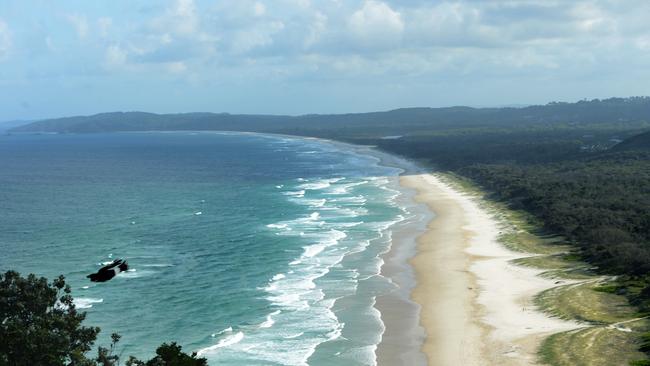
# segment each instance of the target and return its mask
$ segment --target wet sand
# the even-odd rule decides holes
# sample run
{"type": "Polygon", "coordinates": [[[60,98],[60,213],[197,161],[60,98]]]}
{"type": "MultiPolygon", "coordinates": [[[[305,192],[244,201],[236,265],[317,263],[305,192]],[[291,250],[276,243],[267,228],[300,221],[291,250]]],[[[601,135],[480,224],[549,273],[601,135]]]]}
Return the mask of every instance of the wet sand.
{"type": "Polygon", "coordinates": [[[553,281],[539,276],[539,270],[517,266],[510,263],[513,259],[530,256],[508,250],[496,240],[504,226],[495,219],[491,213],[480,207],[480,200],[458,191],[421,167],[404,159],[375,151],[383,164],[400,167],[406,171],[400,176],[400,184],[405,191],[405,198],[416,203],[409,208],[412,213],[426,222],[411,219],[405,224],[396,226],[393,231],[393,245],[390,252],[386,254],[382,274],[392,279],[397,286],[393,294],[378,298],[376,307],[380,310],[386,329],[377,351],[378,365],[536,365],[538,344],[549,334],[576,328],[578,324],[550,317],[536,309],[531,303],[534,295],[555,285],[553,281]],[[428,214],[421,211],[422,206],[426,207],[428,214]]]}

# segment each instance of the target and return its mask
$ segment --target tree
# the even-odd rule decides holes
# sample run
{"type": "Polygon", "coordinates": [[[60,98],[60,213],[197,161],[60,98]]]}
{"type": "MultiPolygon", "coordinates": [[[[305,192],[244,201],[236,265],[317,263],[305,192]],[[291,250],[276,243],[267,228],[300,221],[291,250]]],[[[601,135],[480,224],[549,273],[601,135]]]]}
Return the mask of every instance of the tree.
{"type": "MultiPolygon", "coordinates": [[[[98,327],[83,327],[82,323],[86,316],[86,312],[77,312],[69,285],[65,284],[64,276],[60,276],[50,284],[43,278],[37,278],[33,273],[24,278],[16,271],[8,271],[4,274],[0,274],[0,366],[119,366],[119,356],[115,354],[120,335],[113,333],[110,348],[98,347],[98,354],[96,358],[88,358],[86,354],[92,347],[100,330],[98,327]]],[[[172,343],[161,345],[156,351],[157,356],[145,363],[131,356],[126,363],[127,366],[207,366],[207,360],[203,358],[196,358],[196,352],[189,355],[181,351],[181,346],[172,343]]]]}
{"type": "Polygon", "coordinates": [[[85,353],[90,350],[100,329],[96,327],[85,327],[81,325],[86,316],[84,312],[77,312],[71,294],[70,287],[65,284],[64,277],[60,276],[49,285],[45,278],[38,278],[31,273],[26,279],[13,270],[0,275],[0,365],[33,366],[54,366],[73,365],[80,366],[93,365],[93,361],[85,357],[85,353]]]}
{"type": "Polygon", "coordinates": [[[156,351],[156,356],[145,363],[132,357],[126,363],[127,366],[207,366],[207,360],[204,358],[196,358],[196,352],[189,355],[186,354],[181,351],[182,347],[173,342],[171,344],[163,343],[156,351]]]}

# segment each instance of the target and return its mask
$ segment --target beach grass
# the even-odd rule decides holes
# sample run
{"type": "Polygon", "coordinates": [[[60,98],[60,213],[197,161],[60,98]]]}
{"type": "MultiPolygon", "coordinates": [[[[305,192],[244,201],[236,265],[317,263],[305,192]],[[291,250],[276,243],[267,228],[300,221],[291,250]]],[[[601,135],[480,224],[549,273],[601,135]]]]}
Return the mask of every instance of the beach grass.
{"type": "Polygon", "coordinates": [[[581,261],[574,247],[567,243],[563,237],[544,232],[538,220],[528,213],[512,209],[502,202],[491,200],[487,194],[469,180],[450,173],[441,176],[445,183],[467,194],[481,199],[481,206],[490,212],[504,226],[498,240],[510,250],[531,255],[513,260],[512,264],[544,270],[539,276],[556,280],[556,286],[535,295],[534,302],[539,309],[558,318],[585,323],[583,328],[554,334],[543,340],[538,352],[539,361],[544,364],[561,366],[600,365],[629,365],[648,361],[648,356],[639,350],[642,338],[650,329],[650,321],[637,311],[624,296],[616,294],[618,288],[617,279],[596,275],[589,264],[581,261]]]}
{"type": "Polygon", "coordinates": [[[627,299],[623,296],[612,293],[595,290],[600,284],[592,282],[583,283],[564,285],[552,288],[542,292],[535,297],[535,303],[540,309],[557,317],[568,320],[576,320],[593,324],[610,324],[620,322],[639,317],[639,315],[633,307],[629,305],[627,299]]]}
{"type": "Polygon", "coordinates": [[[601,326],[584,328],[555,334],[548,337],[543,343],[540,349],[539,354],[542,363],[549,365],[566,366],[579,366],[628,365],[632,362],[647,359],[646,355],[638,350],[638,340],[641,334],[639,329],[647,327],[646,321],[640,320],[638,326],[634,327],[627,324],[625,330],[620,330],[614,327],[601,326]]]}
{"type": "Polygon", "coordinates": [[[566,254],[552,254],[550,255],[540,255],[522,258],[517,259],[512,261],[514,264],[542,269],[558,269],[556,270],[570,269],[574,268],[575,264],[570,262],[566,260],[566,254]]]}
{"type": "Polygon", "coordinates": [[[564,253],[558,254],[540,255],[516,259],[511,262],[521,266],[531,267],[544,270],[540,275],[541,277],[558,280],[557,284],[563,284],[565,280],[593,280],[594,276],[590,266],[584,262],[578,261],[570,254],[564,253]]]}

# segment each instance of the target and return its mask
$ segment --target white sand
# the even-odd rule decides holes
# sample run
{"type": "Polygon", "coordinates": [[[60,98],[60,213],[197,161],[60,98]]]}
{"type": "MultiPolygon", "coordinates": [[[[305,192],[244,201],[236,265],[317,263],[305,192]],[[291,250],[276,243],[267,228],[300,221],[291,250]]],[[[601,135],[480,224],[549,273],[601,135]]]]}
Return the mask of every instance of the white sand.
{"type": "MultiPolygon", "coordinates": [[[[424,349],[432,365],[487,365],[535,365],[538,344],[546,335],[579,327],[579,324],[550,317],[532,306],[533,295],[557,285],[552,280],[539,277],[541,271],[511,264],[510,260],[530,256],[508,250],[496,240],[503,226],[479,205],[476,198],[472,198],[455,190],[432,174],[421,173],[402,177],[402,183],[408,187],[414,187],[419,191],[421,198],[437,215],[432,221],[455,218],[459,223],[447,222],[452,228],[460,224],[464,233],[461,243],[452,243],[443,236],[420,237],[420,247],[426,250],[441,246],[452,248],[427,262],[416,261],[422,254],[419,250],[412,262],[417,266],[446,266],[452,271],[446,271],[453,277],[453,272],[470,273],[461,281],[455,280],[450,286],[455,288],[444,288],[445,296],[456,297],[456,309],[442,309],[438,305],[449,301],[439,299],[440,293],[435,289],[427,296],[420,296],[420,301],[431,302],[427,308],[439,317],[454,318],[457,324],[469,324],[467,332],[454,332],[453,339],[437,340],[445,334],[434,334],[441,329],[438,325],[424,323],[428,336],[424,349]],[[475,296],[466,296],[467,290],[474,290],[476,286],[475,296]],[[439,353],[447,353],[443,359],[439,353]],[[455,257],[456,263],[449,260],[455,257]],[[461,304],[462,300],[471,302],[461,304]]],[[[421,277],[429,272],[425,267],[418,271],[418,283],[413,296],[419,291],[421,277]]]]}
{"type": "Polygon", "coordinates": [[[535,365],[537,349],[544,337],[557,332],[578,328],[581,324],[550,317],[532,306],[534,295],[555,286],[554,281],[540,277],[541,271],[512,264],[513,259],[531,256],[508,250],[496,240],[503,227],[490,213],[480,207],[478,198],[468,196],[452,188],[435,175],[407,160],[369,148],[329,141],[334,144],[376,156],[382,160],[382,164],[405,169],[399,184],[406,189],[415,190],[414,200],[428,207],[433,217],[425,228],[417,225],[413,226],[413,235],[398,235],[393,238],[393,249],[386,255],[387,263],[393,262],[391,277],[397,278],[415,277],[415,284],[410,297],[419,306],[419,326],[414,325],[409,312],[418,312],[418,307],[409,305],[408,301],[400,301],[397,297],[384,299],[380,308],[387,329],[377,350],[379,364],[393,366],[399,363],[411,365],[424,363],[421,356],[423,351],[428,365],[455,366],[490,365],[535,365]],[[395,273],[400,267],[397,262],[406,260],[400,247],[410,247],[415,236],[417,243],[415,255],[408,261],[412,267],[403,266],[413,273],[395,273]],[[423,344],[419,352],[412,343],[421,340],[423,344]],[[405,331],[413,334],[404,336],[405,331]]]}
{"type": "MultiPolygon", "coordinates": [[[[416,280],[411,297],[420,307],[420,324],[425,331],[422,348],[428,365],[536,365],[537,351],[542,340],[550,334],[577,328],[580,324],[548,316],[533,306],[533,296],[556,285],[555,281],[540,277],[541,270],[514,265],[511,260],[531,256],[529,254],[511,251],[498,242],[499,233],[507,229],[491,213],[481,207],[479,198],[469,196],[453,188],[415,163],[399,157],[374,150],[359,151],[369,153],[381,159],[383,165],[396,166],[405,170],[399,180],[403,188],[415,190],[415,201],[426,205],[434,216],[425,229],[415,224],[411,230],[418,230],[416,254],[410,260],[416,280]]],[[[419,360],[418,354],[412,350],[412,343],[422,330],[408,322],[399,323],[399,318],[404,316],[406,304],[393,300],[378,304],[387,327],[383,338],[388,341],[378,347],[379,364],[392,365],[398,360],[419,360]],[[415,333],[399,350],[399,339],[406,330],[415,333]]],[[[403,235],[396,229],[398,235],[394,235],[392,254],[394,258],[402,246],[410,246],[414,236],[403,235]]],[[[389,252],[386,257],[388,266],[393,258],[389,252]]],[[[391,270],[390,275],[397,278],[400,274],[391,270]]]]}

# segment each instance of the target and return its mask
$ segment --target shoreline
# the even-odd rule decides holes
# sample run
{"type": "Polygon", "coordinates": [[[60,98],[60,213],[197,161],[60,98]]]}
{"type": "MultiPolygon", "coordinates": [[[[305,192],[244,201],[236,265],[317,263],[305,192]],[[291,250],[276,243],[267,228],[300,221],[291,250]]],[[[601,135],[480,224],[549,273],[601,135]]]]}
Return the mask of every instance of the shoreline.
{"type": "Polygon", "coordinates": [[[543,339],[549,335],[582,327],[579,323],[549,316],[534,306],[533,297],[542,291],[556,286],[555,281],[540,277],[542,270],[515,265],[510,261],[535,255],[507,249],[498,239],[501,233],[508,230],[505,223],[489,210],[481,206],[481,198],[471,196],[443,181],[439,176],[404,158],[369,147],[333,142],[376,157],[382,165],[400,168],[399,185],[410,210],[421,210],[416,215],[426,215],[426,219],[392,227],[393,237],[391,249],[384,256],[385,263],[380,273],[390,279],[400,288],[394,293],[377,297],[376,304],[386,328],[376,351],[378,365],[408,364],[413,365],[538,365],[538,349],[543,339]]]}
{"type": "MultiPolygon", "coordinates": [[[[363,164],[355,167],[356,175],[381,179],[378,186],[389,191],[391,197],[376,201],[400,208],[402,213],[380,230],[381,245],[367,247],[375,250],[357,262],[359,268],[372,259],[372,275],[361,278],[382,281],[378,291],[356,291],[354,297],[373,300],[362,304],[372,315],[372,328],[345,313],[352,302],[341,301],[336,296],[328,306],[341,328],[366,330],[363,347],[350,347],[361,352],[345,354],[364,364],[387,365],[530,365],[542,363],[570,365],[576,360],[597,364],[625,364],[648,357],[638,349],[638,341],[650,328],[650,319],[630,305],[617,290],[616,278],[594,273],[592,267],[575,256],[575,248],[562,237],[537,230],[542,226],[527,212],[510,209],[505,203],[483,198],[483,192],[464,178],[451,173],[435,171],[423,163],[367,145],[360,145],[311,137],[257,133],[222,132],[223,134],[256,135],[322,142],[340,150],[346,150],[370,165],[389,169],[365,172],[363,164]]],[[[326,344],[315,363],[330,363],[336,353],[326,344]]],[[[351,332],[346,336],[333,338],[352,342],[363,339],[357,333],[351,332]]],[[[258,326],[273,324],[274,311],[258,326]]],[[[315,350],[326,342],[315,345],[315,350]]]]}
{"type": "Polygon", "coordinates": [[[391,248],[381,258],[385,261],[379,273],[395,284],[398,289],[391,294],[377,296],[375,304],[385,328],[375,352],[377,365],[536,365],[538,360],[537,350],[543,339],[550,334],[580,328],[581,324],[552,317],[537,309],[533,304],[533,296],[556,285],[553,280],[540,277],[542,270],[511,264],[512,260],[535,256],[531,253],[511,251],[499,242],[498,238],[506,223],[481,206],[481,198],[468,195],[465,191],[445,182],[440,175],[407,158],[379,150],[374,147],[314,137],[266,133],[225,131],[225,133],[275,136],[279,137],[320,141],[357,153],[375,157],[381,165],[402,170],[397,179],[401,193],[400,205],[416,212],[419,219],[396,224],[391,228],[392,236],[391,248]]]}
{"type": "Polygon", "coordinates": [[[385,261],[379,273],[397,285],[397,291],[376,297],[375,306],[379,311],[385,329],[375,351],[377,365],[537,365],[537,349],[542,340],[550,334],[578,328],[581,324],[552,317],[536,309],[532,303],[533,296],[555,286],[554,281],[537,276],[543,271],[509,263],[515,259],[529,257],[533,254],[510,251],[497,240],[503,225],[490,211],[480,207],[481,199],[470,195],[441,179],[439,174],[429,173],[427,168],[398,155],[378,150],[374,147],[312,137],[264,133],[234,132],[234,134],[268,135],[294,139],[317,140],[361,154],[376,157],[381,165],[402,170],[397,178],[402,196],[400,204],[417,211],[418,220],[397,224],[390,229],[393,233],[391,247],[381,258],[385,261]]]}

